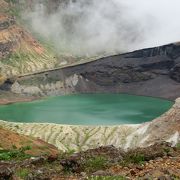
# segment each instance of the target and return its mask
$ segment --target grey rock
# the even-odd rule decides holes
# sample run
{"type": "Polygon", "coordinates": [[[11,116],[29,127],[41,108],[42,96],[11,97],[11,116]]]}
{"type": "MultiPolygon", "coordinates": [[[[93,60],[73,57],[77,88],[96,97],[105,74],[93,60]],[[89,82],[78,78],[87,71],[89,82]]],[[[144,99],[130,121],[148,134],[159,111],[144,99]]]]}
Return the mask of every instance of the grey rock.
{"type": "Polygon", "coordinates": [[[10,180],[8,179],[12,178],[13,174],[13,172],[11,168],[5,165],[1,165],[0,168],[0,180],[10,180]]]}
{"type": "MultiPolygon", "coordinates": [[[[174,100],[179,97],[180,81],[179,65],[180,61],[180,45],[174,44],[169,44],[163,46],[145,49],[123,54],[112,56],[102,58],[95,61],[74,66],[43,72],[38,73],[18,78],[17,81],[19,85],[24,86],[43,87],[47,85],[52,83],[56,84],[58,82],[62,83],[62,88],[60,85],[53,93],[53,89],[51,92],[51,95],[55,94],[56,95],[60,95],[70,93],[96,93],[100,92],[102,93],[106,92],[111,93],[126,93],[138,95],[151,96],[165,98],[174,100]],[[77,83],[69,82],[74,77],[76,77],[77,83]],[[67,85],[67,79],[69,83],[67,85]]],[[[42,89],[42,90],[46,96],[49,92],[49,89],[42,89]]],[[[5,87],[6,82],[2,87],[5,87]]]]}
{"type": "Polygon", "coordinates": [[[108,176],[112,175],[112,174],[106,171],[100,170],[98,171],[97,171],[91,175],[95,176],[108,176]]]}

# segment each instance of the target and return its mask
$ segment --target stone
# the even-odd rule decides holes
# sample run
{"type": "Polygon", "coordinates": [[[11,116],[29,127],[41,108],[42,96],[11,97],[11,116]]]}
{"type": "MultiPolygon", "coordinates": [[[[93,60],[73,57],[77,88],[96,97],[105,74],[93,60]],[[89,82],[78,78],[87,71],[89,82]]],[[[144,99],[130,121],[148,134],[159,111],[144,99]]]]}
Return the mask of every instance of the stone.
{"type": "Polygon", "coordinates": [[[172,170],[168,169],[167,171],[169,175],[177,177],[180,177],[180,170],[174,170],[170,169],[172,170]]]}
{"type": "Polygon", "coordinates": [[[47,159],[48,161],[49,162],[53,162],[57,160],[58,156],[56,155],[50,155],[50,157],[49,155],[47,159]]]}
{"type": "Polygon", "coordinates": [[[33,157],[29,160],[31,160],[31,164],[35,165],[44,163],[46,159],[45,157],[33,157]]]}
{"type": "Polygon", "coordinates": [[[136,175],[136,171],[133,169],[131,169],[130,172],[131,175],[134,176],[136,175]]]}
{"type": "Polygon", "coordinates": [[[124,167],[124,170],[128,171],[130,169],[128,167],[124,167]]]}
{"type": "Polygon", "coordinates": [[[159,170],[152,170],[151,173],[154,178],[158,178],[165,175],[164,174],[164,173],[159,170]]]}
{"type": "Polygon", "coordinates": [[[149,163],[152,164],[155,162],[152,160],[150,160],[149,163]]]}
{"type": "Polygon", "coordinates": [[[172,178],[168,176],[162,176],[158,177],[158,180],[172,180],[172,178]]]}
{"type": "Polygon", "coordinates": [[[66,169],[67,171],[67,169],[72,172],[80,172],[80,168],[81,166],[79,162],[79,159],[71,157],[70,158],[61,160],[60,163],[63,167],[63,169],[66,169]]]}
{"type": "Polygon", "coordinates": [[[159,157],[155,159],[158,161],[163,161],[163,158],[159,157]]]}
{"type": "Polygon", "coordinates": [[[100,170],[98,171],[97,171],[91,175],[95,176],[111,176],[112,174],[106,171],[100,170]]]}
{"type": "Polygon", "coordinates": [[[37,172],[36,174],[36,172],[32,174],[28,174],[28,177],[27,175],[26,180],[51,180],[51,178],[43,174],[41,174],[37,172]]]}
{"type": "Polygon", "coordinates": [[[171,69],[170,73],[170,77],[175,80],[175,81],[180,82],[180,63],[176,65],[171,69]]]}
{"type": "Polygon", "coordinates": [[[136,168],[136,169],[141,170],[143,170],[144,166],[137,165],[136,168]]]}
{"type": "Polygon", "coordinates": [[[86,172],[81,172],[81,174],[80,172],[81,176],[86,177],[87,176],[86,172]]]}
{"type": "Polygon", "coordinates": [[[0,168],[0,179],[4,180],[8,180],[8,179],[12,178],[13,174],[13,173],[12,169],[5,165],[1,165],[0,168]]]}

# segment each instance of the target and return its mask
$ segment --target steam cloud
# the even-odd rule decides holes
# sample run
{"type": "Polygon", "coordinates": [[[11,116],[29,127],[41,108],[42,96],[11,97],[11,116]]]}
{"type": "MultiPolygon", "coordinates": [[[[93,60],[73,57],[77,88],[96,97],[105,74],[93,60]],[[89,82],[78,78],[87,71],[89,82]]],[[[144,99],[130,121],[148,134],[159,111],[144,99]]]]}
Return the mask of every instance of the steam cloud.
{"type": "Polygon", "coordinates": [[[66,6],[59,6],[55,12],[48,14],[44,5],[39,3],[38,2],[33,11],[24,17],[31,23],[33,30],[51,41],[60,53],[67,53],[78,56],[92,56],[102,54],[112,54],[125,52],[136,49],[160,45],[172,42],[180,41],[180,23],[179,19],[180,15],[180,0],[102,0],[78,0],[75,2],[71,2],[66,6]]]}

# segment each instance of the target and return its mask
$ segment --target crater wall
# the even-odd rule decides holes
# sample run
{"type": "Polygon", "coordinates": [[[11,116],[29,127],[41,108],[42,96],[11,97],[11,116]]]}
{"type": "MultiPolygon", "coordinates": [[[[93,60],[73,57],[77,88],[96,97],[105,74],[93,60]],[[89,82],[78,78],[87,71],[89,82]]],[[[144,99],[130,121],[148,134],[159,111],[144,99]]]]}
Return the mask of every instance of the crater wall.
{"type": "Polygon", "coordinates": [[[20,77],[15,81],[8,81],[0,88],[3,89],[10,90],[13,92],[28,95],[38,95],[42,96],[51,95],[60,95],[74,93],[100,93],[104,92],[113,93],[127,93],[139,95],[158,97],[175,100],[176,98],[180,96],[180,44],[170,44],[164,46],[140,50],[129,53],[102,58],[95,61],[73,66],[57,69],[20,77]]]}
{"type": "Polygon", "coordinates": [[[86,150],[90,148],[95,148],[101,146],[105,146],[112,145],[123,148],[123,149],[141,147],[145,147],[158,142],[166,141],[171,143],[174,145],[178,143],[180,139],[180,99],[177,99],[175,105],[166,113],[160,117],[150,122],[138,125],[131,125],[109,126],[76,126],[52,124],[32,123],[16,123],[10,122],[0,121],[0,125],[5,128],[12,130],[16,132],[34,137],[37,137],[47,142],[56,146],[61,150],[66,151],[73,149],[77,151],[86,150]]]}

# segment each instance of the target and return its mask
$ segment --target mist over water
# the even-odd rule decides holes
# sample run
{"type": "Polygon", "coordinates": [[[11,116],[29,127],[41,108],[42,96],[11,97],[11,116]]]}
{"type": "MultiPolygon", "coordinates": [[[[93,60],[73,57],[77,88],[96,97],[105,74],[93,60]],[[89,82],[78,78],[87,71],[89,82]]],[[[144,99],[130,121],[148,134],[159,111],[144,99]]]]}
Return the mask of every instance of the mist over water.
{"type": "Polygon", "coordinates": [[[180,13],[179,9],[180,5],[180,0],[102,0],[77,0],[69,3],[65,6],[59,5],[56,10],[50,13],[47,13],[47,7],[41,3],[37,3],[32,11],[24,13],[23,17],[30,23],[33,30],[34,31],[52,42],[58,52],[62,53],[66,53],[78,56],[89,56],[113,54],[125,52],[141,48],[162,45],[168,43],[175,42],[180,40],[180,20],[179,22],[180,13]]]}

